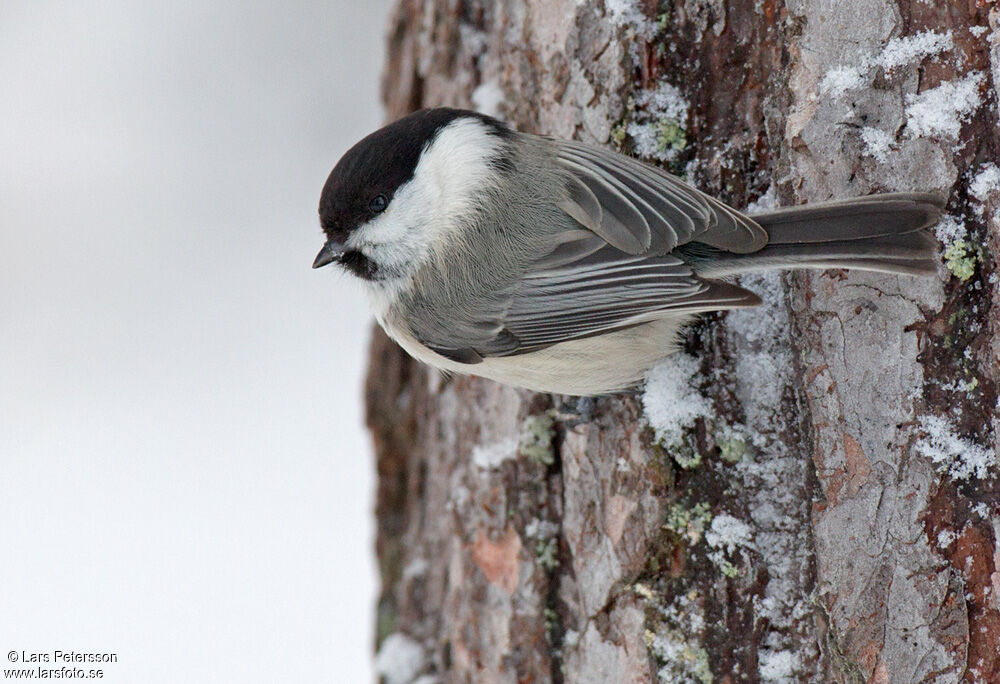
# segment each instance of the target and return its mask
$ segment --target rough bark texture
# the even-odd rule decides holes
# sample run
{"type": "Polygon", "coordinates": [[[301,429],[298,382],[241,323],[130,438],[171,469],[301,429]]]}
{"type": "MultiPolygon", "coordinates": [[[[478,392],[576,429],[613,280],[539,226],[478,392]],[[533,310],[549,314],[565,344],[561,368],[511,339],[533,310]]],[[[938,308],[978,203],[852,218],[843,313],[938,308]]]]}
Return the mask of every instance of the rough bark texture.
{"type": "Polygon", "coordinates": [[[500,93],[500,113],[520,129],[636,151],[629,123],[653,120],[669,168],[740,208],[763,196],[788,204],[898,190],[939,191],[949,196],[948,213],[969,232],[937,280],[827,271],[744,279],[766,302],[756,310],[706,317],[690,330],[687,347],[701,362],[700,390],[713,407],[672,444],[656,443],[637,396],[601,398],[588,424],[566,414],[560,398],[523,392],[473,378],[445,379],[410,360],[378,331],[374,337],[366,396],[379,473],[377,546],[383,584],[379,610],[379,664],[390,682],[633,682],[666,681],[999,682],[1000,678],[1000,511],[996,470],[967,477],[930,458],[934,425],[945,424],[968,452],[996,455],[1000,342],[994,255],[1000,253],[1000,185],[990,185],[989,162],[998,159],[996,92],[1000,71],[1000,10],[984,0],[669,0],[400,0],[391,20],[385,98],[390,118],[424,105],[485,106],[500,93]],[[666,82],[677,87],[688,103],[686,117],[656,121],[642,93],[666,82]],[[936,123],[922,114],[920,97],[965,82],[972,100],[964,110],[958,90],[938,106],[952,119],[936,123]],[[948,38],[921,53],[892,40],[929,31],[948,38]],[[728,545],[719,532],[743,521],[751,537],[728,545]]]}

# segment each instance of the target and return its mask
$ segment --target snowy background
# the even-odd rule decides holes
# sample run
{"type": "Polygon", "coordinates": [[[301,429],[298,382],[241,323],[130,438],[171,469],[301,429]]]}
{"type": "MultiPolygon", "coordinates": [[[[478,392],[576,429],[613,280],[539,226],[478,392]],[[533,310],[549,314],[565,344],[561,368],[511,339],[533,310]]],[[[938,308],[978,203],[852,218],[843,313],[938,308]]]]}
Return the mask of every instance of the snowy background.
{"type": "Polygon", "coordinates": [[[382,121],[377,96],[388,0],[301,2],[71,2],[5,0],[0,25],[0,465],[0,646],[4,650],[117,652],[119,662],[105,667],[105,682],[369,681],[375,575],[372,554],[372,464],[368,439],[361,427],[360,384],[369,319],[360,294],[345,278],[309,267],[322,242],[315,209],[325,176],[343,150],[382,121]]]}

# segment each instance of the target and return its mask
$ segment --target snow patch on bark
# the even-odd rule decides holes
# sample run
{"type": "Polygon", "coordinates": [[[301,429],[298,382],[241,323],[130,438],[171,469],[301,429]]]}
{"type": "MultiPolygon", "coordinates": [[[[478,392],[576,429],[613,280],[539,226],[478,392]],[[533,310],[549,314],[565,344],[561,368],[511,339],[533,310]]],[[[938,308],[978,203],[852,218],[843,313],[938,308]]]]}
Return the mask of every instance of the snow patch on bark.
{"type": "Polygon", "coordinates": [[[756,200],[748,204],[746,208],[746,213],[753,215],[759,213],[764,213],[777,208],[778,204],[777,191],[773,183],[768,186],[767,191],[756,200]]]}
{"type": "Polygon", "coordinates": [[[790,351],[782,345],[786,340],[780,333],[789,331],[790,321],[784,303],[784,288],[779,271],[772,271],[758,274],[748,274],[741,277],[740,284],[758,294],[763,301],[759,307],[735,310],[729,314],[730,325],[745,339],[750,349],[737,360],[738,372],[749,395],[740,399],[747,411],[749,424],[769,425],[773,414],[780,410],[781,396],[793,373],[790,351]]]}
{"type": "Polygon", "coordinates": [[[414,681],[418,674],[423,669],[425,662],[424,649],[415,641],[407,635],[397,632],[389,635],[384,639],[375,660],[376,672],[385,679],[385,684],[409,684],[414,681]]]}
{"type": "Polygon", "coordinates": [[[669,605],[658,608],[663,624],[656,632],[646,631],[646,641],[651,653],[660,666],[657,672],[659,681],[663,684],[673,684],[677,682],[698,682],[709,684],[713,679],[707,652],[701,645],[706,625],[702,609],[696,592],[678,595],[669,605]]]}
{"type": "Polygon", "coordinates": [[[716,549],[724,550],[728,553],[734,553],[739,547],[753,548],[753,532],[748,524],[728,514],[720,514],[713,518],[710,528],[705,534],[705,539],[709,546],[716,549]]]}
{"type": "Polygon", "coordinates": [[[924,435],[914,444],[917,452],[931,459],[938,471],[955,480],[985,479],[991,476],[998,463],[998,457],[988,449],[958,435],[954,427],[944,418],[937,416],[925,416],[920,423],[924,435]]]}
{"type": "Polygon", "coordinates": [[[946,268],[955,276],[964,282],[974,275],[979,258],[969,234],[965,221],[962,217],[951,215],[944,215],[934,229],[936,235],[943,246],[942,254],[946,268]]]}
{"type": "Polygon", "coordinates": [[[786,682],[795,681],[795,676],[800,665],[797,656],[789,651],[773,651],[765,649],[760,652],[760,660],[759,671],[763,681],[774,682],[786,682]]]}
{"type": "Polygon", "coordinates": [[[636,120],[629,123],[626,131],[633,141],[635,152],[641,157],[671,162],[687,144],[686,131],[688,123],[690,104],[677,87],[667,82],[662,82],[655,89],[638,91],[634,97],[637,107],[636,120]]]}
{"type": "Polygon", "coordinates": [[[495,81],[486,81],[477,87],[471,94],[471,99],[476,111],[499,119],[503,118],[502,113],[502,109],[505,99],[505,95],[499,84],[495,81]]]}
{"type": "Polygon", "coordinates": [[[952,32],[940,33],[928,30],[911,36],[897,37],[890,40],[878,57],[874,60],[874,64],[888,70],[892,70],[929,57],[936,57],[954,48],[952,32]]]}
{"type": "Polygon", "coordinates": [[[615,26],[633,30],[638,35],[647,39],[653,37],[657,30],[657,25],[644,14],[640,0],[605,0],[605,8],[610,19],[615,26]]]}
{"type": "Polygon", "coordinates": [[[984,76],[982,72],[973,72],[964,78],[946,82],[933,89],[906,97],[907,130],[910,135],[918,137],[935,136],[957,138],[963,125],[980,106],[982,101],[979,92],[984,76]]]}
{"type": "Polygon", "coordinates": [[[911,36],[892,38],[878,55],[863,57],[857,65],[837,65],[828,71],[820,83],[820,93],[840,97],[848,91],[870,86],[876,68],[891,71],[927,58],[938,58],[944,53],[954,48],[952,32],[940,33],[928,30],[911,36]]]}
{"type": "Polygon", "coordinates": [[[829,70],[820,83],[820,93],[838,97],[850,90],[862,88],[865,84],[863,69],[857,66],[836,66],[829,70]]]}
{"type": "Polygon", "coordinates": [[[708,399],[702,395],[697,386],[696,378],[700,367],[700,360],[688,354],[679,351],[659,363],[648,373],[642,399],[646,420],[654,431],[657,441],[668,446],[680,442],[685,430],[693,426],[697,419],[711,414],[712,406],[708,399]]]}
{"type": "Polygon", "coordinates": [[[944,215],[934,229],[936,235],[943,245],[949,245],[957,240],[967,238],[968,232],[965,223],[961,218],[953,215],[944,215]]]}
{"type": "Polygon", "coordinates": [[[516,457],[519,443],[519,439],[508,439],[485,445],[476,445],[472,451],[472,459],[474,464],[481,469],[493,469],[497,468],[505,461],[512,459],[516,457]]]}
{"type": "Polygon", "coordinates": [[[752,528],[744,522],[728,514],[720,514],[712,519],[710,529],[705,532],[705,540],[709,547],[714,549],[707,554],[709,559],[726,577],[735,577],[738,573],[738,567],[726,557],[731,557],[742,549],[754,549],[752,528]]]}
{"type": "Polygon", "coordinates": [[[487,51],[489,44],[489,35],[485,32],[467,23],[461,23],[459,26],[459,32],[462,46],[467,50],[469,54],[475,57],[480,57],[487,51]]]}
{"type": "Polygon", "coordinates": [[[979,205],[975,207],[975,212],[980,218],[984,218],[985,206],[991,199],[1000,195],[1000,168],[993,161],[983,165],[973,178],[969,186],[969,192],[979,205]]]}
{"type": "Polygon", "coordinates": [[[761,677],[768,681],[794,681],[805,676],[803,668],[815,659],[816,653],[809,653],[812,618],[808,583],[811,547],[808,512],[809,495],[807,489],[809,464],[789,448],[785,431],[791,429],[784,411],[783,400],[794,379],[794,366],[789,333],[791,324],[782,278],[778,272],[742,275],[739,284],[761,295],[762,306],[730,312],[727,323],[736,353],[734,378],[736,393],[746,416],[745,434],[752,447],[734,466],[742,480],[753,533],[754,546],[767,570],[768,581],[758,611],[768,628],[761,638],[761,677]],[[802,657],[789,658],[779,654],[800,652],[802,657]]]}
{"type": "Polygon", "coordinates": [[[958,534],[953,530],[947,528],[940,531],[936,540],[937,546],[942,549],[947,549],[958,538],[958,534]]]}
{"type": "Polygon", "coordinates": [[[887,162],[890,150],[891,151],[895,143],[895,138],[891,134],[873,127],[867,126],[862,129],[861,138],[865,145],[865,153],[881,163],[887,162]]]}

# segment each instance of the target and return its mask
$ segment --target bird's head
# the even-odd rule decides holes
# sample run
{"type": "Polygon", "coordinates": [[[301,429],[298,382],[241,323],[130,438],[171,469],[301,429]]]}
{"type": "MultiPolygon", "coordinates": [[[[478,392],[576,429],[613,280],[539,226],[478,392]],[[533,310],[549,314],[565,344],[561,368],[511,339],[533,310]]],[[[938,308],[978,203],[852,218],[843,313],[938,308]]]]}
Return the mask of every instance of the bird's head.
{"type": "Polygon", "coordinates": [[[510,142],[515,134],[499,121],[471,111],[440,108],[418,111],[372,133],[348,150],[335,166],[324,185],[319,205],[319,219],[327,241],[313,263],[315,269],[335,262],[359,278],[371,281],[383,281],[406,277],[439,245],[450,239],[463,217],[474,211],[486,185],[510,167],[510,142]]]}

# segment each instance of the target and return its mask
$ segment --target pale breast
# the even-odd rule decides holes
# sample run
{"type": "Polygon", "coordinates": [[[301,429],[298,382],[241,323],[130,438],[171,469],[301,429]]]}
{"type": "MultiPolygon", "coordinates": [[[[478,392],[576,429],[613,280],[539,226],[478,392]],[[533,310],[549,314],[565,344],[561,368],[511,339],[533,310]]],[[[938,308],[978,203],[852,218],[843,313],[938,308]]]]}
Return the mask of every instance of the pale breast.
{"type": "Polygon", "coordinates": [[[413,357],[422,362],[446,372],[481,376],[514,386],[536,391],[581,396],[587,396],[611,393],[635,386],[657,362],[678,349],[678,330],[692,318],[687,315],[669,317],[617,332],[566,342],[531,353],[500,357],[489,357],[477,364],[462,364],[446,358],[424,346],[409,333],[408,329],[391,315],[387,318],[378,320],[388,335],[413,357]]]}

